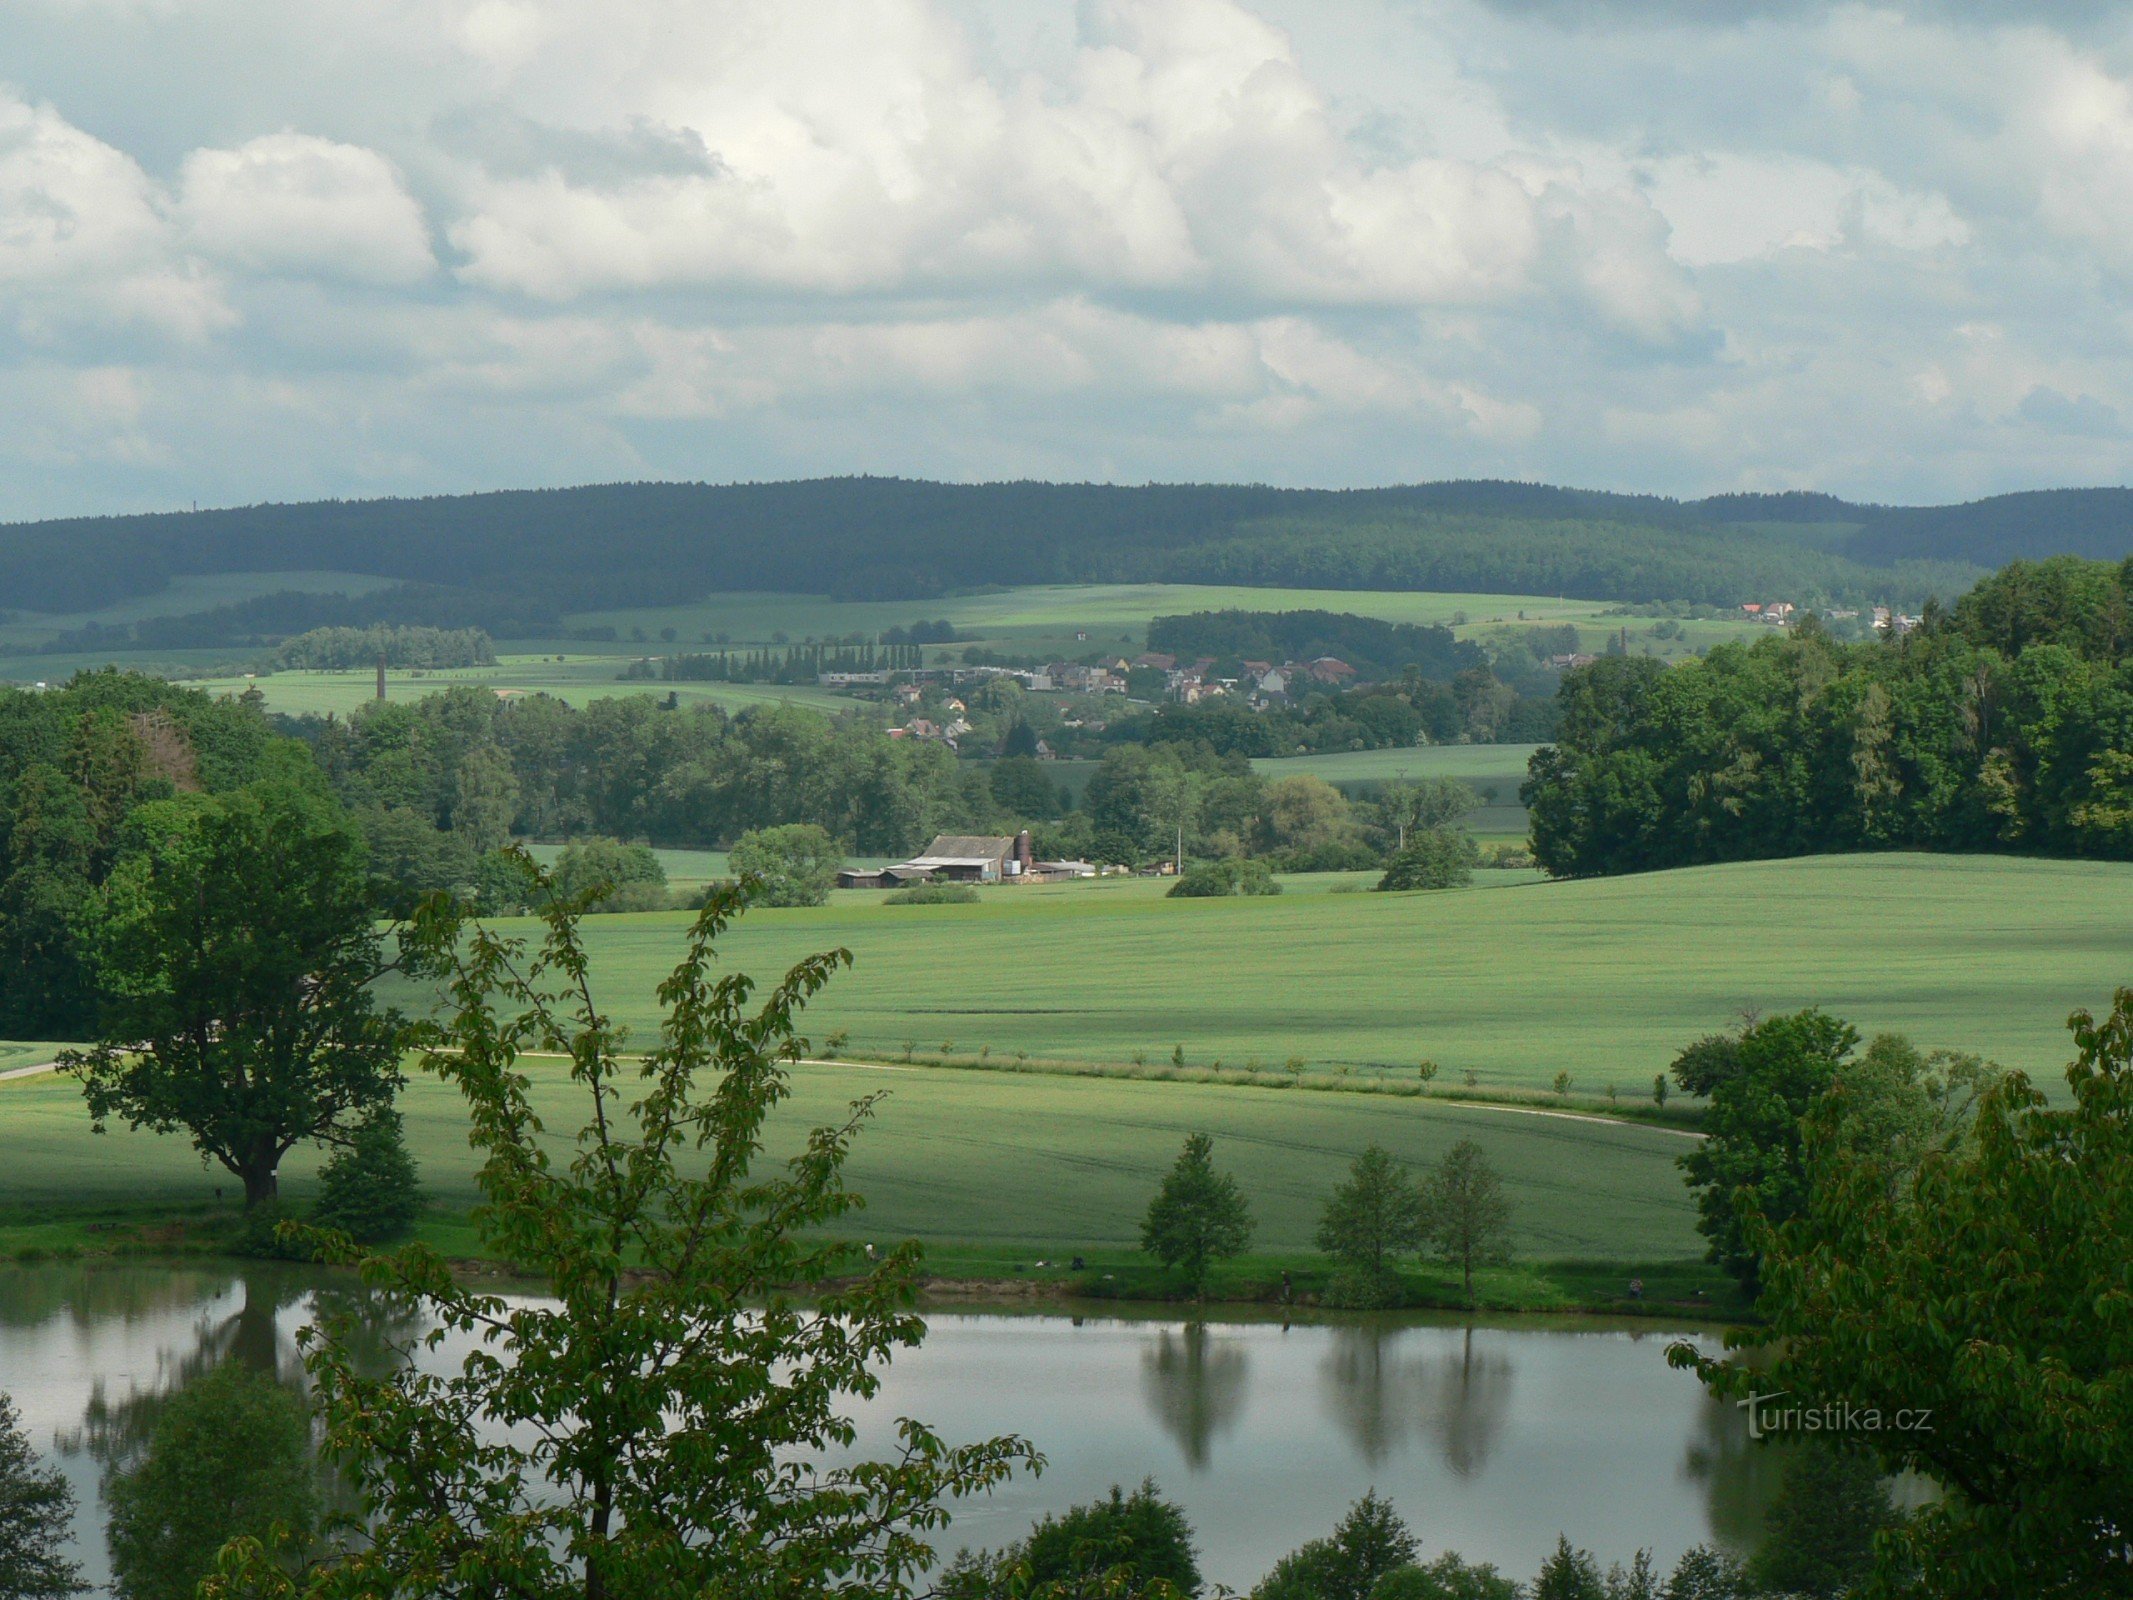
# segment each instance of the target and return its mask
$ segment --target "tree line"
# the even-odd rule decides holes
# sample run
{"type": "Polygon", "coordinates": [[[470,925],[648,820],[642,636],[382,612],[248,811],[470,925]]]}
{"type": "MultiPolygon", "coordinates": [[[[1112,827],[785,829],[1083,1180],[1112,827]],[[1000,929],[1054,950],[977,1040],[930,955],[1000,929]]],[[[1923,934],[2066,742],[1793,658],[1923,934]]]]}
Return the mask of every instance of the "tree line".
{"type": "Polygon", "coordinates": [[[660,658],[658,676],[663,681],[764,682],[784,684],[812,684],[822,673],[860,673],[910,671],[923,666],[923,649],[917,642],[894,642],[828,645],[818,643],[790,645],[781,651],[772,648],[672,654],[660,658]]]}
{"type": "Polygon", "coordinates": [[[2004,568],[1945,610],[1931,606],[1918,629],[1871,644],[1839,645],[1811,623],[1747,645],[1727,645],[1672,670],[1650,659],[1605,659],[1564,678],[1556,744],[1535,754],[1523,795],[1531,811],[1534,855],[1557,875],[1583,875],[1826,852],[1903,848],[2133,858],[2133,560],[2116,566],[2069,557],[2004,568]]]}
{"type": "Polygon", "coordinates": [[[388,667],[433,669],[490,665],[496,660],[490,636],[478,628],[445,629],[380,623],[364,627],[327,627],[312,629],[287,640],[277,647],[272,658],[276,670],[343,670],[371,668],[382,660],[388,667]]]}
{"type": "Polygon", "coordinates": [[[1261,659],[1277,666],[1288,660],[1307,661],[1328,656],[1342,660],[1370,679],[1398,678],[1411,666],[1431,679],[1449,679],[1461,669],[1487,666],[1486,653],[1476,644],[1459,641],[1448,627],[1393,622],[1323,610],[1249,611],[1235,609],[1155,617],[1148,626],[1148,650],[1170,654],[1185,662],[1208,657],[1219,664],[1261,659]]]}

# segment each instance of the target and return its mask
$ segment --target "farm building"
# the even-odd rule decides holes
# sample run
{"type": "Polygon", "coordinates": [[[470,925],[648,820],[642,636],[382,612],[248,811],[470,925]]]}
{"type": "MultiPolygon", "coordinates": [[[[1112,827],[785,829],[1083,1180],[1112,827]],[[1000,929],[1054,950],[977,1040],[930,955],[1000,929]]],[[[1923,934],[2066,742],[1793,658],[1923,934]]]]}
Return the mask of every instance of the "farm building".
{"type": "Polygon", "coordinates": [[[1034,868],[1030,836],[1026,829],[1015,836],[937,836],[918,856],[877,870],[851,870],[838,873],[838,887],[856,888],[895,887],[927,882],[989,883],[1021,878],[1034,868]]]}

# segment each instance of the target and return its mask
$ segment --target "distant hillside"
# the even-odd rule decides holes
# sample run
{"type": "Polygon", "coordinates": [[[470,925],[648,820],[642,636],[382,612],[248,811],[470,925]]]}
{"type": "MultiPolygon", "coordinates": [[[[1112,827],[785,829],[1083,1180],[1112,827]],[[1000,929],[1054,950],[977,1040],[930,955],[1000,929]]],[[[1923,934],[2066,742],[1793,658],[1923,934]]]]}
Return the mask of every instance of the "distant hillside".
{"type": "Polygon", "coordinates": [[[500,636],[578,610],[653,604],[720,590],[773,590],[914,599],[996,585],[1117,581],[1248,582],[1289,586],[1548,593],[1592,599],[1730,604],[1755,595],[1857,601],[1951,595],[2006,558],[2068,549],[2103,555],[2133,552],[2133,494],[2123,490],[2057,491],[1927,511],[1858,506],[1820,494],[1730,495],[1696,503],[1511,482],[1461,481],[1343,492],[1233,485],[946,484],[875,477],[723,486],[651,483],[394,500],[322,502],[143,516],[71,519],[0,527],[0,605],[38,612],[79,612],[158,592],[176,575],[326,569],[362,572],[414,586],[380,591],[325,614],[315,598],[282,623],[276,596],[226,623],[249,638],[330,625],[482,626],[500,636]]]}
{"type": "Polygon", "coordinates": [[[2087,488],[2048,490],[2004,495],[1956,506],[1885,509],[1843,545],[1844,553],[1865,564],[1882,565],[1909,559],[1961,560],[1994,567],[2015,559],[2035,560],[2067,554],[2102,560],[2119,560],[2133,553],[2133,488],[2087,488]]]}

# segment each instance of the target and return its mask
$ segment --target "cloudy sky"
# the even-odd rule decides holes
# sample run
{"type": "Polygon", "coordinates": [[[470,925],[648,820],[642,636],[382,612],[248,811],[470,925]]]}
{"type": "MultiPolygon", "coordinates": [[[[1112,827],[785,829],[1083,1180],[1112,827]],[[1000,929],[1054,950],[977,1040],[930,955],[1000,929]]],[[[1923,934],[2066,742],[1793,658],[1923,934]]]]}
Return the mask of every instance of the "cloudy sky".
{"type": "Polygon", "coordinates": [[[846,0],[4,0],[0,30],[0,517],[662,477],[722,480],[867,471],[953,478],[1239,479],[1328,486],[1498,475],[1681,494],[1809,486],[1874,500],[1931,501],[2047,484],[2126,482],[2133,411],[2133,6],[1962,0],[1889,7],[1758,0],[846,0]]]}

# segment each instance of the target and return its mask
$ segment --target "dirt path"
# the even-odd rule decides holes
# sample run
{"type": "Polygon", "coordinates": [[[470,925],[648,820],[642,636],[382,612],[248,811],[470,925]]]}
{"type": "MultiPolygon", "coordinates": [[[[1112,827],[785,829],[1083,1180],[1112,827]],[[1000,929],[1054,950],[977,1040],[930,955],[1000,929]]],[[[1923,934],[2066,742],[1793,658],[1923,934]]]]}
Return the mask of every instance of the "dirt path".
{"type": "Polygon", "coordinates": [[[48,1062],[0,1071],[0,1081],[25,1078],[57,1070],[58,1062],[48,1062]]]}

